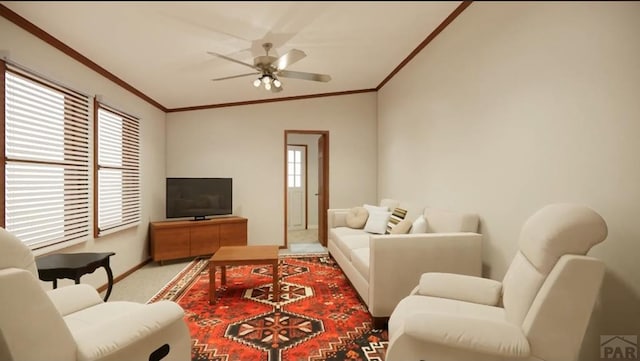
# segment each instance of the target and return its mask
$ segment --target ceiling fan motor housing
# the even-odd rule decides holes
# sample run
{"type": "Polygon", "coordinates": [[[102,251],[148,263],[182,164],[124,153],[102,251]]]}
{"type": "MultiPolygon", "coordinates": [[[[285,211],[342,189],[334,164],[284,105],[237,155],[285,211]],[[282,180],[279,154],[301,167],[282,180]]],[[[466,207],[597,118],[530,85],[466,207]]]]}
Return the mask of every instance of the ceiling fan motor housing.
{"type": "Polygon", "coordinates": [[[259,56],[255,58],[254,59],[254,66],[264,71],[269,70],[275,71],[276,69],[274,64],[277,59],[276,57],[270,56],[259,56]]]}

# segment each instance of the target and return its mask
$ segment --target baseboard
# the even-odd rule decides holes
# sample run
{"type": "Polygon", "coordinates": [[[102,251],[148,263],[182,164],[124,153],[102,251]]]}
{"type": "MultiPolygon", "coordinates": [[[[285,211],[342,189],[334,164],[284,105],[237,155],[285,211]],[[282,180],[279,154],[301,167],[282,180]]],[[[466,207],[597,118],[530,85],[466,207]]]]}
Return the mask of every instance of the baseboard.
{"type": "MultiPolygon", "coordinates": [[[[146,259],[146,260],[130,269],[122,274],[114,278],[114,285],[118,282],[122,280],[134,272],[140,269],[152,261],[152,258],[151,258],[146,259]]],[[[108,283],[106,283],[96,289],[98,290],[96,291],[101,292],[106,291],[108,287],[108,283]]]]}

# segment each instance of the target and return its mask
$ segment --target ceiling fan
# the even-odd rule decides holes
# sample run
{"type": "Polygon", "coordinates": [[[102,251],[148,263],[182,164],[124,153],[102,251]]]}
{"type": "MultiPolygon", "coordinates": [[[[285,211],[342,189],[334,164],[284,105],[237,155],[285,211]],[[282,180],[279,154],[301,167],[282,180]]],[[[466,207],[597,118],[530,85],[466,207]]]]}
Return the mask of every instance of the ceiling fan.
{"type": "Polygon", "coordinates": [[[327,82],[331,80],[331,75],[285,70],[288,66],[306,57],[306,54],[300,50],[294,49],[283,55],[277,58],[268,54],[274,44],[268,42],[262,45],[267,55],[255,57],[253,65],[213,52],[207,52],[210,54],[223,59],[252,68],[255,72],[212,79],[212,81],[218,81],[254,75],[259,75],[252,84],[257,88],[261,86],[275,93],[282,91],[282,83],[278,77],[289,78],[293,78],[312,81],[327,82]]]}

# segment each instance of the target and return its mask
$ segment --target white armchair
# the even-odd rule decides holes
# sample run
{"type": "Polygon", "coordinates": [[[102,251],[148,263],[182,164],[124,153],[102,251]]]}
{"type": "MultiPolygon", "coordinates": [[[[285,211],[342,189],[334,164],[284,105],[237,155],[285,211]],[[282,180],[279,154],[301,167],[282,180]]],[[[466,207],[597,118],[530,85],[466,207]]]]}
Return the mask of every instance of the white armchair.
{"type": "Polygon", "coordinates": [[[396,306],[389,320],[389,344],[386,361],[434,360],[441,361],[515,361],[567,361],[576,360],[604,274],[605,268],[603,262],[585,255],[591,247],[603,241],[607,235],[607,226],[601,216],[587,207],[569,204],[555,204],[544,207],[529,218],[522,228],[519,241],[520,247],[502,282],[459,274],[427,273],[421,276],[419,285],[396,306]]]}
{"type": "Polygon", "coordinates": [[[103,302],[96,290],[89,285],[81,284],[45,291],[37,277],[37,271],[33,254],[21,241],[4,229],[0,228],[0,307],[0,361],[33,361],[38,360],[61,361],[86,361],[147,360],[186,361],[191,359],[191,341],[188,329],[183,319],[184,311],[175,302],[163,301],[148,305],[125,301],[103,302]]]}

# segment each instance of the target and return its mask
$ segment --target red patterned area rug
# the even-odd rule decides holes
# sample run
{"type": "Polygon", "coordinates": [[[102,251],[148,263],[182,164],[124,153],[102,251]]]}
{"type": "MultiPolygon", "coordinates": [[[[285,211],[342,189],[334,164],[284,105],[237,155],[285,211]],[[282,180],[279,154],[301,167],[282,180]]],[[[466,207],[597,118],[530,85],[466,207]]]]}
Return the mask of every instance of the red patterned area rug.
{"type": "Polygon", "coordinates": [[[218,289],[218,303],[209,306],[208,298],[209,280],[208,259],[195,260],[191,263],[149,301],[149,303],[164,299],[173,300],[184,308],[192,339],[192,361],[290,361],[359,360],[384,361],[388,338],[386,330],[373,330],[371,317],[337,264],[327,255],[313,256],[280,256],[280,275],[281,289],[280,302],[274,302],[272,291],[272,266],[235,266],[227,268],[227,285],[220,288],[220,272],[216,273],[218,289]]]}

